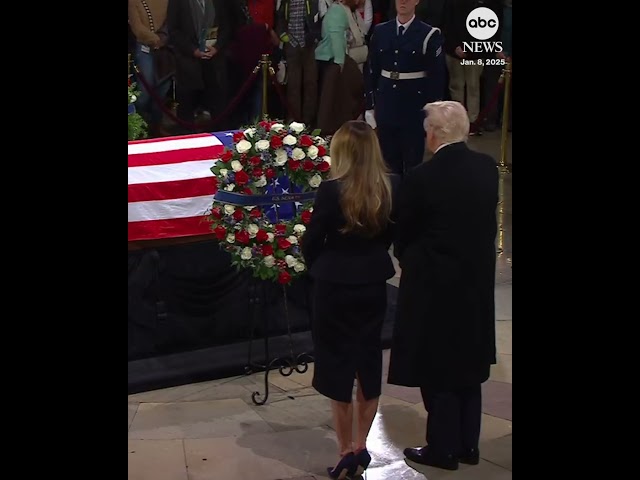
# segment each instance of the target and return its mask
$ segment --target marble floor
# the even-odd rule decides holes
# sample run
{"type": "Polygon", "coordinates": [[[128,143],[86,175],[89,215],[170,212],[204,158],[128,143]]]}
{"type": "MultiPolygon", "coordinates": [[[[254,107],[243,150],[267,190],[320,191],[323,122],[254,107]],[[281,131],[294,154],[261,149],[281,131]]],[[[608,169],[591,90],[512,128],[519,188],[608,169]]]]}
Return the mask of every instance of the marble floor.
{"type": "MultiPolygon", "coordinates": [[[[270,374],[271,395],[266,406],[255,406],[251,400],[251,392],[262,389],[263,374],[230,378],[136,394],[128,396],[128,479],[136,480],[326,480],[326,468],[336,461],[336,437],[332,428],[329,402],[310,387],[313,371],[312,365],[307,373],[283,377],[276,373],[270,374]]],[[[373,460],[364,480],[490,480],[510,480],[512,476],[512,377],[511,174],[504,174],[502,185],[502,201],[499,209],[500,231],[498,242],[497,278],[495,291],[498,364],[494,366],[490,380],[483,385],[483,412],[480,450],[482,459],[478,466],[461,465],[458,471],[452,472],[406,463],[402,453],[403,447],[423,444],[426,416],[418,390],[384,384],[381,402],[368,444],[373,460]]],[[[471,138],[470,146],[499,157],[499,132],[471,138]]],[[[384,353],[386,364],[389,352],[384,353]]]]}

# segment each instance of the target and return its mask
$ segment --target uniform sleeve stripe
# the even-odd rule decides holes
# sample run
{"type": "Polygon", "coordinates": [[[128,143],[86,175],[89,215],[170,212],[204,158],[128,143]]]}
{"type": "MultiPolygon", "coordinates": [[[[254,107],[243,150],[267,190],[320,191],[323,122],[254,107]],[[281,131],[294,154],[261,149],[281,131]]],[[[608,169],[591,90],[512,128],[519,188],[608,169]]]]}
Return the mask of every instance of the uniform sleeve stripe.
{"type": "Polygon", "coordinates": [[[440,32],[440,29],[434,26],[426,37],[423,43],[423,49],[422,51],[423,55],[426,54],[428,43],[431,37],[436,31],[440,32]]]}

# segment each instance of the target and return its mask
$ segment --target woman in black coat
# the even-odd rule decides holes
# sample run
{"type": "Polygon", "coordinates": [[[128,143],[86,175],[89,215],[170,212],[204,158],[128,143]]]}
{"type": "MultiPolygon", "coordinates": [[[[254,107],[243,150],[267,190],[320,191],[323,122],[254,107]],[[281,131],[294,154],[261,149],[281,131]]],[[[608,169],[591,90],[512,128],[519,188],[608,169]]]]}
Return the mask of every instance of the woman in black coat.
{"type": "Polygon", "coordinates": [[[375,132],[363,121],[349,121],[338,130],[331,142],[332,179],[322,183],[317,192],[311,221],[302,239],[302,250],[314,284],[313,330],[315,365],[313,385],[316,390],[331,399],[335,428],[339,442],[341,460],[336,467],[328,469],[330,477],[339,479],[362,474],[372,459],[366,448],[366,439],[377,411],[378,399],[381,394],[382,366],[381,332],[387,305],[386,280],[394,276],[395,270],[388,252],[392,240],[391,221],[393,183],[398,181],[388,175],[375,132]],[[355,443],[352,438],[353,424],[352,394],[357,377],[357,408],[358,428],[355,443]]]}
{"type": "Polygon", "coordinates": [[[406,458],[418,463],[455,470],[460,462],[475,464],[479,461],[478,447],[481,415],[481,384],[489,378],[491,364],[496,362],[494,300],[498,188],[499,175],[495,161],[490,156],[470,150],[465,143],[469,133],[469,119],[461,103],[448,101],[428,104],[426,121],[427,147],[434,155],[430,161],[420,165],[406,175],[398,200],[398,213],[394,251],[402,270],[388,381],[393,384],[420,388],[428,414],[427,429],[427,447],[405,449],[406,458]]]}

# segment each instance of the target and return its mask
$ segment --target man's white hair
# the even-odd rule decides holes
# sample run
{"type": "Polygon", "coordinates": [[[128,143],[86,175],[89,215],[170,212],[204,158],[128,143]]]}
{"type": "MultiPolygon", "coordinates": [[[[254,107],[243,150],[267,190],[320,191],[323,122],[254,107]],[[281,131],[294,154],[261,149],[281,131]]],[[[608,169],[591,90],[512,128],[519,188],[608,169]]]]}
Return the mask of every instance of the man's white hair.
{"type": "Polygon", "coordinates": [[[464,107],[461,103],[454,101],[440,101],[436,102],[425,104],[426,118],[424,124],[425,131],[430,131],[435,135],[437,139],[444,143],[454,143],[467,141],[469,135],[470,125],[468,115],[464,107]]]}

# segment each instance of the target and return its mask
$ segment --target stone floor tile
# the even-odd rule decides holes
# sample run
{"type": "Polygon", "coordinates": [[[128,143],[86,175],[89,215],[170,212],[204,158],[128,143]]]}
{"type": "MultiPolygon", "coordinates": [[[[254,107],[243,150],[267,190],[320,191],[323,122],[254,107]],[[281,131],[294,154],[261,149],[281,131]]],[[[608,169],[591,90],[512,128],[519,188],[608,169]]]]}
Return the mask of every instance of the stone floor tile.
{"type": "Polygon", "coordinates": [[[268,403],[262,406],[252,406],[251,408],[276,431],[282,431],[300,429],[307,429],[317,427],[332,425],[332,418],[330,400],[314,391],[310,392],[306,395],[296,396],[293,399],[288,397],[269,399],[268,403]]]}
{"type": "MultiPolygon", "coordinates": [[[[128,480],[188,480],[184,451],[182,440],[128,440],[128,480]]],[[[92,477],[88,473],[85,477],[92,477]]]]}
{"type": "Polygon", "coordinates": [[[138,404],[128,404],[128,427],[130,427],[133,420],[136,414],[138,408],[138,404]]]}
{"type": "Polygon", "coordinates": [[[495,312],[496,320],[502,321],[505,320],[512,320],[512,284],[498,284],[495,288],[495,312]]]}
{"type": "Polygon", "coordinates": [[[481,444],[479,448],[481,457],[486,460],[492,463],[500,466],[511,471],[512,469],[512,435],[492,440],[481,444]]]}
{"type": "Polygon", "coordinates": [[[512,355],[502,354],[497,354],[497,364],[491,366],[490,380],[493,381],[507,383],[512,384],[512,355]]]}
{"type": "Polygon", "coordinates": [[[488,381],[482,386],[483,396],[483,412],[493,416],[511,421],[512,419],[512,384],[492,381],[488,381]]]}
{"type": "Polygon", "coordinates": [[[496,348],[498,354],[512,354],[512,321],[496,321],[496,348]]]}
{"type": "Polygon", "coordinates": [[[276,480],[310,476],[320,479],[326,472],[326,467],[332,464],[337,458],[337,450],[334,432],[327,429],[315,428],[266,434],[248,435],[233,439],[229,438],[209,439],[193,439],[185,440],[185,449],[190,480],[236,479],[276,480]]]}
{"type": "Polygon", "coordinates": [[[254,433],[272,432],[271,427],[241,399],[211,401],[170,403],[161,404],[157,403],[141,403],[129,430],[129,439],[167,439],[228,437],[254,433]]]}

